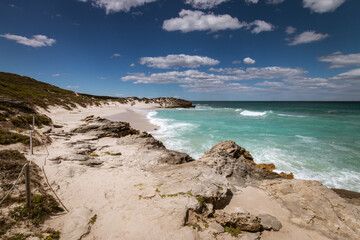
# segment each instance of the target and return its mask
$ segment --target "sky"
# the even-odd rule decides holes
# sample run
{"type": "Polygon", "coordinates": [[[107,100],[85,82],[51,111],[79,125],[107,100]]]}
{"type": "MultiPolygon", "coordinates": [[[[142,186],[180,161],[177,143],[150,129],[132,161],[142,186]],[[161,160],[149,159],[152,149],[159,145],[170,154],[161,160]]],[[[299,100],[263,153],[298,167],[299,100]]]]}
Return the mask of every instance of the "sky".
{"type": "Polygon", "coordinates": [[[360,101],[360,0],[33,0],[0,0],[0,71],[25,75],[67,89],[82,93],[123,97],[176,97],[192,100],[287,101],[360,101]]]}

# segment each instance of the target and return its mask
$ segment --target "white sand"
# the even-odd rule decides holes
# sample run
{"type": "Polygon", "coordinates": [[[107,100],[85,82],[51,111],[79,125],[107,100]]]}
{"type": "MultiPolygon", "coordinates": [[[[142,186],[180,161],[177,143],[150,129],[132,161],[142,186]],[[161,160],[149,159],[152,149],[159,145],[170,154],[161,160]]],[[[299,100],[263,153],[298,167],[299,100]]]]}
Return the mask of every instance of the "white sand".
{"type": "Polygon", "coordinates": [[[86,108],[80,107],[76,109],[70,111],[63,108],[57,107],[50,107],[47,111],[40,109],[39,111],[49,116],[53,120],[55,124],[63,125],[66,129],[70,129],[75,127],[82,123],[81,120],[88,116],[92,115],[97,116],[108,119],[114,121],[122,121],[130,123],[132,127],[141,131],[151,131],[158,127],[150,123],[146,117],[146,110],[156,109],[160,106],[154,103],[146,104],[142,102],[138,102],[134,105],[128,104],[121,104],[116,102],[112,102],[112,103],[100,105],[101,106],[91,106],[86,108]],[[133,110],[144,110],[142,111],[135,111],[133,110]]]}

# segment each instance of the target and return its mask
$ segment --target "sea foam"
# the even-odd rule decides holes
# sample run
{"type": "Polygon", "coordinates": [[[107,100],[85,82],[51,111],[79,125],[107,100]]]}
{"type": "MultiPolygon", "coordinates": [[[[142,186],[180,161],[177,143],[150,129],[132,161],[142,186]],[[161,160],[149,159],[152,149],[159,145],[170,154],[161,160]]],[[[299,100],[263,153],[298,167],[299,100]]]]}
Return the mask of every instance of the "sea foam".
{"type": "Polygon", "coordinates": [[[245,110],[239,113],[241,114],[239,115],[253,117],[264,116],[269,113],[271,113],[271,111],[267,111],[261,112],[251,111],[245,110]]]}

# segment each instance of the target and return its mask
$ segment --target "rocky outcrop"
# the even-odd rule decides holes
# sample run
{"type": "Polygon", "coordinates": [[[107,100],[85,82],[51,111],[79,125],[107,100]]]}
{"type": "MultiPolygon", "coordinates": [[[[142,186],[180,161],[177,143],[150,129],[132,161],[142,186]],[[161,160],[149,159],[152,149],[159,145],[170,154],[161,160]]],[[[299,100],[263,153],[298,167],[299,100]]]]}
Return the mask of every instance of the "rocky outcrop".
{"type": "Polygon", "coordinates": [[[253,158],[250,153],[243,148],[239,146],[233,141],[227,141],[216,144],[210,151],[204,153],[204,154],[199,160],[215,168],[217,173],[225,176],[234,184],[240,184],[240,185],[251,182],[255,180],[271,179],[280,178],[280,177],[277,173],[271,172],[265,169],[256,168],[254,163],[253,158]]]}
{"type": "Polygon", "coordinates": [[[71,133],[84,133],[98,137],[96,138],[111,137],[118,138],[134,134],[139,134],[140,132],[130,127],[130,124],[125,122],[115,122],[105,119],[99,117],[95,118],[94,116],[90,116],[84,119],[86,123],[72,130],[71,133]]]}
{"type": "Polygon", "coordinates": [[[267,193],[279,200],[291,213],[291,217],[290,221],[295,224],[304,228],[315,230],[332,239],[359,239],[360,233],[360,209],[357,205],[350,204],[344,199],[340,197],[334,192],[316,181],[294,180],[276,180],[272,181],[264,181],[261,186],[267,193]]]}
{"type": "Polygon", "coordinates": [[[167,97],[161,97],[163,98],[158,98],[152,99],[150,99],[161,106],[159,107],[168,108],[191,108],[195,107],[191,102],[186,100],[182,99],[167,97]]]}

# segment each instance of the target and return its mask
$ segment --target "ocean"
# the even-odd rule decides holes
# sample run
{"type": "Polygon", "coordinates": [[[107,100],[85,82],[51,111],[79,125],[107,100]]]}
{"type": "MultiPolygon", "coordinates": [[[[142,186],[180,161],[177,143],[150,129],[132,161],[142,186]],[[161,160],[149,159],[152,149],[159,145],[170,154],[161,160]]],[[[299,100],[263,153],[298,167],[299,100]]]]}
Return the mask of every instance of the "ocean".
{"type": "Polygon", "coordinates": [[[340,188],[360,192],[360,102],[252,102],[218,101],[199,101],[192,103],[197,106],[193,109],[167,109],[148,112],[147,116],[151,123],[160,126],[157,130],[151,133],[158,139],[162,141],[168,149],[185,152],[197,160],[205,152],[220,141],[232,140],[249,151],[253,156],[256,163],[275,163],[278,172],[293,172],[295,178],[301,179],[316,180],[331,188],[340,188]]]}

